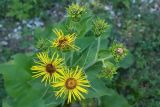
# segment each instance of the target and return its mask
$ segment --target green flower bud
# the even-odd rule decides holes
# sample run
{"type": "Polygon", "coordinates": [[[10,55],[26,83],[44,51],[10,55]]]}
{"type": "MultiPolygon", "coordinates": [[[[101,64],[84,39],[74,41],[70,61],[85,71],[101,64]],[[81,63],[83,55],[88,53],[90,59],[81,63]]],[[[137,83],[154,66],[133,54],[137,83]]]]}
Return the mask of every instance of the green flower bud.
{"type": "Polygon", "coordinates": [[[128,51],[124,45],[120,43],[113,43],[112,47],[110,49],[113,56],[116,62],[118,62],[122,60],[124,57],[125,59],[125,57],[128,53],[128,51]]]}
{"type": "Polygon", "coordinates": [[[109,26],[108,23],[106,23],[104,19],[98,19],[100,18],[96,19],[93,23],[93,31],[94,33],[97,37],[104,33],[109,26]]]}
{"type": "Polygon", "coordinates": [[[111,80],[114,76],[114,74],[117,74],[117,69],[112,63],[108,62],[106,62],[108,63],[104,65],[100,74],[99,77],[104,78],[106,78],[111,80]]]}
{"type": "Polygon", "coordinates": [[[85,12],[86,14],[86,8],[83,6],[81,6],[77,4],[73,4],[67,8],[67,16],[69,17],[74,21],[79,21],[82,17],[85,12]]]}

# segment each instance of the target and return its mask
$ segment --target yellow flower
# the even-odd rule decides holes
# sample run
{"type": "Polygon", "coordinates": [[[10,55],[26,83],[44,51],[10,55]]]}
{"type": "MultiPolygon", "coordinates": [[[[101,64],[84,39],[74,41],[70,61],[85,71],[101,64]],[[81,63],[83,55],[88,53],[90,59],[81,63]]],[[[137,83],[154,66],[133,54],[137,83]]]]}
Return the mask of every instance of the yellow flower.
{"type": "Polygon", "coordinates": [[[43,76],[42,81],[43,83],[45,80],[45,86],[48,83],[50,83],[56,80],[56,79],[59,75],[59,73],[63,71],[63,64],[62,66],[63,62],[62,64],[63,59],[61,57],[60,59],[58,55],[57,54],[55,58],[55,55],[56,53],[53,54],[51,58],[50,59],[47,52],[42,52],[37,54],[37,59],[38,57],[39,61],[35,61],[35,63],[38,65],[32,66],[31,70],[35,70],[32,72],[34,73],[33,77],[37,78],[43,76]]]}
{"type": "Polygon", "coordinates": [[[72,99],[76,100],[79,99],[77,100],[85,99],[85,98],[82,94],[82,93],[87,94],[88,92],[86,88],[90,87],[90,86],[89,82],[84,74],[84,73],[80,67],[79,69],[78,65],[75,70],[64,70],[64,71],[58,79],[56,83],[55,81],[53,84],[53,87],[57,88],[56,94],[55,94],[57,98],[60,97],[64,96],[64,98],[68,97],[67,103],[71,103],[72,99]]]}
{"type": "Polygon", "coordinates": [[[71,50],[69,49],[79,50],[79,47],[75,46],[74,43],[74,42],[76,38],[75,33],[66,35],[63,35],[65,34],[61,31],[63,30],[59,30],[55,29],[56,30],[53,30],[57,37],[57,39],[53,41],[52,42],[52,47],[55,47],[61,50],[71,50]]]}

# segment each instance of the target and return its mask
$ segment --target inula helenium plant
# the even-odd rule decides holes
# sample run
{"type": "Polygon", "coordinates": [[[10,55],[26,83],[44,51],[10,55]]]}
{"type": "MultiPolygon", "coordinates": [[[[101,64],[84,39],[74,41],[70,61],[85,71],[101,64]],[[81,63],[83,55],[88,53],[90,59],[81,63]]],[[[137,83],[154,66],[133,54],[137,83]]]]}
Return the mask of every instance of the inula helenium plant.
{"type": "Polygon", "coordinates": [[[104,19],[98,17],[93,14],[92,11],[87,8],[87,6],[82,6],[78,4],[72,4],[66,8],[67,17],[62,21],[52,27],[48,36],[39,37],[35,47],[36,48],[35,52],[31,53],[23,54],[19,54],[14,56],[14,60],[8,63],[1,65],[0,68],[2,68],[4,76],[6,83],[6,89],[9,95],[14,99],[13,101],[15,105],[14,107],[49,107],[53,106],[71,104],[77,102],[84,106],[86,100],[94,98],[97,99],[101,98],[103,96],[108,96],[112,95],[113,91],[107,87],[107,82],[112,81],[118,72],[117,70],[120,68],[125,68],[129,67],[128,60],[130,54],[125,45],[121,43],[114,41],[110,34],[112,29],[110,24],[104,19]],[[29,103],[25,103],[26,100],[29,103]]]}

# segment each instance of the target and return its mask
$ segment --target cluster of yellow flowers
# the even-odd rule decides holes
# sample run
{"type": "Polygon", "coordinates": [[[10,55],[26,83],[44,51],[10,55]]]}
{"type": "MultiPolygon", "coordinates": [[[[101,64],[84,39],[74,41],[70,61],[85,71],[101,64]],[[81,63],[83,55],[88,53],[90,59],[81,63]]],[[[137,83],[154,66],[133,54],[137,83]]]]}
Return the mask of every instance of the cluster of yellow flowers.
{"type": "MultiPolygon", "coordinates": [[[[75,45],[75,41],[77,37],[75,33],[73,33],[65,34],[62,30],[58,29],[54,29],[53,31],[57,37],[57,38],[50,42],[52,49],[58,49],[58,51],[53,53],[53,54],[49,52],[51,51],[37,53],[37,60],[34,61],[36,65],[32,66],[31,70],[33,70],[33,77],[37,78],[42,77],[41,81],[45,83],[45,85],[51,85],[56,91],[55,90],[55,95],[57,98],[62,97],[68,100],[66,101],[71,104],[72,100],[80,100],[85,99],[84,94],[87,94],[88,92],[87,88],[91,87],[90,83],[87,78],[82,67],[81,69],[78,65],[73,69],[73,68],[68,68],[65,64],[65,58],[61,58],[59,54],[58,55],[59,52],[63,53],[65,51],[69,51],[71,50],[78,51],[81,49],[75,45]]],[[[82,7],[77,4],[72,4],[68,9],[67,7],[68,17],[69,17],[73,19],[73,21],[77,21],[81,19],[83,14],[84,14],[86,9],[82,5],[82,7]]],[[[100,40],[99,36],[101,36],[106,30],[110,26],[102,19],[97,19],[96,21],[92,23],[93,25],[92,31],[93,31],[95,36],[98,37],[98,41],[100,40]]],[[[124,58],[127,54],[127,50],[124,46],[120,44],[116,44],[111,47],[110,52],[111,50],[113,57],[117,60],[115,61],[119,61],[124,58]]],[[[118,72],[116,72],[117,68],[116,67],[112,65],[107,65],[109,66],[103,66],[102,74],[98,76],[111,79],[114,77],[112,76],[118,72]]],[[[42,45],[47,43],[43,39],[38,42],[38,47],[44,48],[46,47],[42,45]]],[[[98,42],[97,50],[99,51],[99,48],[100,42],[98,42]]]]}
{"type": "MultiPolygon", "coordinates": [[[[71,103],[73,97],[74,100],[78,99],[79,100],[84,99],[84,95],[83,97],[82,93],[88,93],[87,89],[85,88],[90,87],[89,81],[88,81],[86,76],[84,73],[83,69],[78,66],[77,65],[76,69],[68,69],[64,64],[64,59],[60,57],[57,53],[52,54],[54,55],[49,56],[49,52],[41,52],[37,54],[37,58],[38,60],[34,62],[38,65],[32,66],[31,70],[33,70],[33,77],[38,78],[38,77],[42,77],[42,82],[45,82],[45,85],[50,84],[55,88],[58,90],[55,92],[55,96],[60,97],[68,98],[68,103],[71,103]]],[[[52,43],[52,47],[57,48],[61,50],[65,50],[72,49],[79,50],[79,48],[78,47],[74,45],[74,40],[75,42],[76,37],[74,33],[72,34],[64,35],[64,33],[60,30],[54,29],[56,30],[53,30],[57,37],[58,38],[54,40],[50,43],[52,43]]]]}

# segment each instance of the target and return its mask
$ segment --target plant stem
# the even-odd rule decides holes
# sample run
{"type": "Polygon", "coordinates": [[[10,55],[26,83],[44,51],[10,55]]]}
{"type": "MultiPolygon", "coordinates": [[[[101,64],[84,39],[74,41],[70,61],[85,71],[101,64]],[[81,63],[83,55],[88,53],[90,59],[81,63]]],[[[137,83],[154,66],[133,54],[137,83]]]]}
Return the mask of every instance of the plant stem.
{"type": "Polygon", "coordinates": [[[100,37],[98,37],[97,42],[97,49],[95,58],[95,62],[98,58],[98,54],[100,47],[100,37]]]}
{"type": "Polygon", "coordinates": [[[72,66],[73,56],[73,51],[71,52],[70,61],[70,66],[72,66]]]}
{"type": "Polygon", "coordinates": [[[65,54],[66,53],[62,52],[62,58],[64,59],[64,63],[66,66],[65,54]]]}
{"type": "Polygon", "coordinates": [[[83,107],[87,107],[87,102],[85,100],[81,102],[81,106],[83,107]]]}
{"type": "Polygon", "coordinates": [[[95,63],[100,61],[104,62],[104,60],[112,58],[114,56],[107,56],[109,57],[99,59],[95,61],[94,61],[84,68],[84,70],[86,70],[90,67],[94,65],[95,63]]]}
{"type": "Polygon", "coordinates": [[[98,60],[98,54],[100,47],[100,37],[98,37],[97,42],[97,48],[95,58],[93,62],[91,63],[86,67],[83,69],[85,70],[92,66],[93,65],[97,62],[98,62],[97,58],[98,60]]]}
{"type": "Polygon", "coordinates": [[[41,97],[42,100],[43,96],[44,98],[47,93],[49,89],[49,85],[46,90],[41,97]]]}
{"type": "Polygon", "coordinates": [[[107,59],[109,59],[113,57],[114,56],[110,55],[107,57],[96,60],[99,61],[103,60],[103,61],[107,59]]]}

